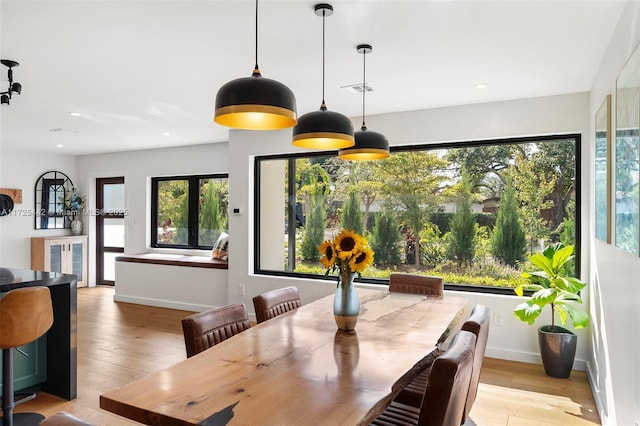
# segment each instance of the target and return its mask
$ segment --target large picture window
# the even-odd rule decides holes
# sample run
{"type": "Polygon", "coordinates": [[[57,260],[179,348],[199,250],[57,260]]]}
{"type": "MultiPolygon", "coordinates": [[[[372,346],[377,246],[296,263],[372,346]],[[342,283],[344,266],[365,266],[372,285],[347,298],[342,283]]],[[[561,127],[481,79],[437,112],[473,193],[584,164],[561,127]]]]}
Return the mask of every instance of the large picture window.
{"type": "Polygon", "coordinates": [[[156,247],[202,249],[211,249],[219,235],[228,230],[228,175],[224,174],[209,175],[164,177],[152,178],[151,183],[152,191],[151,246],[156,247]]]}
{"type": "MultiPolygon", "coordinates": [[[[528,256],[555,242],[574,245],[579,256],[580,185],[579,180],[580,135],[563,135],[488,141],[393,147],[391,157],[385,160],[356,162],[340,160],[334,152],[256,157],[256,244],[255,271],[262,274],[322,277],[325,271],[319,261],[318,245],[346,228],[365,235],[374,251],[374,265],[363,272],[361,281],[387,284],[389,274],[394,271],[443,276],[448,288],[513,294],[512,289],[521,281],[521,272],[537,269],[528,263],[528,256]]],[[[579,271],[577,257],[573,267],[579,271]]]]}

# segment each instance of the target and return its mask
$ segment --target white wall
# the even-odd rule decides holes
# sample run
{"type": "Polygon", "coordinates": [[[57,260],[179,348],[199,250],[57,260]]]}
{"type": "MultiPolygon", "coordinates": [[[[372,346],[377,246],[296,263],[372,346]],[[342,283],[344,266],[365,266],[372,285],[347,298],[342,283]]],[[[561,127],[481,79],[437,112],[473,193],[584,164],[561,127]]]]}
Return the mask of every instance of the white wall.
{"type": "MultiPolygon", "coordinates": [[[[589,129],[589,96],[585,93],[577,94],[420,111],[372,116],[367,119],[368,128],[384,133],[393,145],[470,140],[563,133],[581,133],[583,146],[588,146],[590,138],[589,129]]],[[[230,172],[230,208],[240,207],[243,215],[230,215],[228,232],[231,236],[229,267],[229,302],[243,302],[252,308],[252,297],[264,291],[288,285],[298,285],[303,304],[334,292],[334,283],[323,280],[259,276],[253,274],[253,225],[254,221],[253,190],[253,161],[255,156],[266,154],[300,152],[297,148],[291,146],[291,130],[259,132],[232,130],[229,139],[229,163],[234,166],[230,172]],[[246,294],[242,296],[239,290],[240,285],[246,286],[246,294]]],[[[537,328],[528,326],[513,317],[512,310],[519,301],[516,297],[465,293],[471,303],[482,303],[490,306],[493,315],[500,314],[504,322],[503,326],[492,325],[487,351],[487,355],[506,359],[540,363],[537,341],[537,328]]],[[[580,329],[575,368],[584,369],[588,352],[589,332],[580,329]]],[[[583,163],[583,194],[582,207],[584,222],[588,222],[589,198],[587,155],[583,163]]],[[[588,244],[583,244],[582,259],[589,259],[588,244]]],[[[588,262],[584,262],[582,277],[588,277],[588,262]]],[[[582,223],[582,235],[587,236],[587,223],[582,223]]]]}
{"type": "MultiPolygon", "coordinates": [[[[637,346],[640,339],[640,258],[625,252],[601,241],[592,239],[591,260],[593,276],[591,289],[593,329],[590,358],[588,364],[589,375],[603,425],[640,425],[640,359],[637,355],[637,346]]],[[[627,4],[614,33],[590,92],[590,128],[594,128],[594,118],[597,110],[607,94],[612,94],[612,129],[615,133],[616,78],[640,40],[640,2],[634,1],[627,4]]],[[[590,164],[595,157],[593,143],[589,143],[590,164]]],[[[589,229],[593,238],[593,215],[590,215],[589,229]]],[[[592,170],[589,182],[594,181],[592,170]]],[[[594,211],[593,202],[589,212],[594,211]]]]}
{"type": "MultiPolygon", "coordinates": [[[[101,177],[125,176],[125,205],[127,212],[125,220],[125,254],[132,254],[147,251],[150,238],[150,195],[148,188],[151,177],[179,175],[217,173],[227,173],[229,169],[227,161],[227,143],[217,143],[174,148],[134,151],[104,154],[80,156],[77,161],[78,167],[77,171],[79,178],[87,189],[88,204],[90,209],[95,209],[95,179],[101,177]]],[[[84,223],[89,236],[89,270],[91,271],[89,285],[95,285],[95,222],[92,218],[84,223]]]]}
{"type": "Polygon", "coordinates": [[[75,157],[70,155],[52,154],[45,154],[34,151],[19,150],[4,148],[0,148],[0,187],[22,189],[22,204],[15,204],[13,215],[0,217],[0,265],[4,267],[30,269],[30,238],[36,236],[49,236],[70,235],[70,229],[35,230],[35,220],[33,214],[35,207],[35,192],[34,187],[39,176],[48,171],[54,170],[65,173],[74,183],[82,193],[85,189],[77,178],[75,157]]]}
{"type": "Polygon", "coordinates": [[[226,305],[228,298],[228,270],[219,269],[125,262],[116,262],[116,292],[113,299],[117,301],[191,311],[201,311],[226,305]]]}

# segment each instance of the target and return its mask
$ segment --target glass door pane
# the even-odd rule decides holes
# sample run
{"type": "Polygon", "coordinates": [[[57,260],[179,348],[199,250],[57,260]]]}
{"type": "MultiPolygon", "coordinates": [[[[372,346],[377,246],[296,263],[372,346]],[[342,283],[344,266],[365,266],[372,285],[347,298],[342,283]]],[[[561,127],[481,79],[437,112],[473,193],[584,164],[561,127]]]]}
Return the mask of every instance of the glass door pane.
{"type": "Polygon", "coordinates": [[[97,273],[96,284],[115,285],[115,258],[120,254],[124,253],[126,229],[125,225],[126,203],[124,177],[115,177],[113,178],[100,178],[96,180],[96,207],[99,213],[96,217],[96,266],[97,273]]]}

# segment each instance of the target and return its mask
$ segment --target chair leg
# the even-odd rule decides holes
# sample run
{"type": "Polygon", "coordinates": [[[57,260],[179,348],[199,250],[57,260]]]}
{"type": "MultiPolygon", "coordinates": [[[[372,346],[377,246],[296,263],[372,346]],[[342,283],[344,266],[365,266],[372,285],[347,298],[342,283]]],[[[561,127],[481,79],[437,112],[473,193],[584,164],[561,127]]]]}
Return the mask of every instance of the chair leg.
{"type": "Polygon", "coordinates": [[[2,417],[0,418],[2,426],[36,426],[46,417],[37,413],[23,413],[15,414],[13,413],[15,405],[13,379],[13,356],[12,349],[2,349],[2,356],[3,360],[2,365],[2,417]]]}
{"type": "Polygon", "coordinates": [[[2,374],[3,381],[2,386],[2,407],[3,415],[2,419],[3,421],[2,426],[13,426],[13,410],[15,405],[13,398],[13,355],[11,349],[3,349],[2,352],[3,359],[2,374]]]}

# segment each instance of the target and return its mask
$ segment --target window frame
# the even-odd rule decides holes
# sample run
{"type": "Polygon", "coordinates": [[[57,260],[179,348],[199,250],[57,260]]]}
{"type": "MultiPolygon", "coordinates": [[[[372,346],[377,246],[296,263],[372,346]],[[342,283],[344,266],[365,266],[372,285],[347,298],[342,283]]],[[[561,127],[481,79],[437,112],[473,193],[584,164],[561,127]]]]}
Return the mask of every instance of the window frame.
{"type": "Polygon", "coordinates": [[[213,246],[206,246],[198,245],[199,229],[199,181],[205,179],[228,179],[228,173],[215,173],[213,174],[164,176],[151,178],[151,239],[150,246],[153,248],[165,248],[191,250],[211,250],[213,246]],[[158,231],[157,227],[158,211],[158,186],[160,182],[173,181],[175,180],[188,181],[188,231],[187,229],[188,242],[186,245],[176,244],[166,244],[158,243],[158,231]]]}
{"type": "MultiPolygon", "coordinates": [[[[396,146],[389,148],[392,153],[405,151],[420,150],[432,151],[444,149],[524,143],[545,142],[564,139],[573,139],[575,144],[575,156],[574,160],[575,178],[575,264],[576,276],[580,278],[581,262],[581,213],[582,209],[581,200],[582,196],[581,175],[581,145],[582,135],[578,133],[561,134],[521,137],[463,141],[396,146]]],[[[335,151],[315,151],[311,152],[263,155],[254,157],[254,250],[253,271],[255,275],[289,277],[322,280],[324,275],[260,269],[260,179],[260,165],[262,161],[278,159],[283,160],[294,160],[300,158],[310,158],[337,155],[335,151]]],[[[516,296],[511,288],[484,286],[467,286],[459,284],[445,284],[445,290],[491,294],[510,295],[516,296]]],[[[361,277],[356,279],[356,282],[365,283],[383,286],[388,286],[389,279],[361,277]]],[[[289,205],[289,215],[293,214],[295,219],[295,210],[289,205]]],[[[294,226],[289,219],[289,227],[294,226]]]]}

